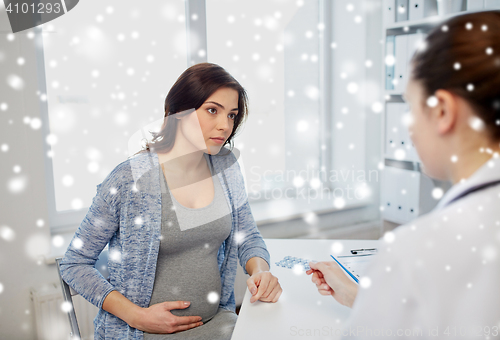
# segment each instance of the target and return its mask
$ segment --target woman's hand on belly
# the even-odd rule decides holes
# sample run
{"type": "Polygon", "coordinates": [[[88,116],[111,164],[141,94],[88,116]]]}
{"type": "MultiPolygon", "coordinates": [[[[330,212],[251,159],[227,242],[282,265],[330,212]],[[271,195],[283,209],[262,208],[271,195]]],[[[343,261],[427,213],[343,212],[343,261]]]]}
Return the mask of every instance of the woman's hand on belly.
{"type": "Polygon", "coordinates": [[[181,301],[168,301],[155,304],[147,308],[143,308],[139,310],[130,326],[148,333],[159,334],[173,333],[197,327],[203,324],[201,316],[177,316],[172,314],[169,310],[180,309],[184,309],[189,307],[189,302],[181,301]]]}

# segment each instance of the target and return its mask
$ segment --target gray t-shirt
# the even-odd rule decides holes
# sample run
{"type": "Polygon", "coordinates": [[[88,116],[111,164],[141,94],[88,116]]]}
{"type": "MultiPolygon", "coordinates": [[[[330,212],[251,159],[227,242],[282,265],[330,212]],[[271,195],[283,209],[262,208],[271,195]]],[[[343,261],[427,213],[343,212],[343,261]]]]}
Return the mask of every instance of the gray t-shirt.
{"type": "Polygon", "coordinates": [[[204,323],[211,319],[217,313],[220,300],[221,288],[221,282],[217,259],[218,250],[224,240],[229,236],[232,224],[230,210],[222,188],[217,176],[212,168],[207,154],[204,155],[210,169],[214,186],[214,200],[208,205],[198,209],[187,208],[181,205],[170,192],[161,167],[159,168],[162,185],[162,209],[161,238],[154,285],[150,305],[167,301],[191,301],[190,306],[185,309],[171,310],[172,314],[180,316],[201,316],[204,323]]]}

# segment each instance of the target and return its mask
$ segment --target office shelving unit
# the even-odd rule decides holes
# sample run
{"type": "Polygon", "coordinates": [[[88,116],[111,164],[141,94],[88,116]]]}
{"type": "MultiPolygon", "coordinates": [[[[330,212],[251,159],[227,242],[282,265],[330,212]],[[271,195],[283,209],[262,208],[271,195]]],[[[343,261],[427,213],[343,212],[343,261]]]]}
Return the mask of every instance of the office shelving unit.
{"type": "Polygon", "coordinates": [[[416,0],[383,0],[383,17],[384,59],[393,52],[395,67],[384,65],[383,85],[385,89],[384,108],[382,122],[382,145],[384,164],[384,168],[382,172],[381,199],[382,232],[402,224],[410,223],[413,219],[432,210],[438,202],[440,197],[450,188],[450,183],[433,180],[422,172],[420,160],[410,140],[405,122],[409,109],[402,96],[404,87],[407,65],[418,44],[418,40],[423,38],[430,30],[451,17],[465,13],[493,9],[500,9],[500,1],[480,0],[464,0],[461,11],[445,15],[437,15],[437,2],[446,0],[416,0]],[[407,20],[395,21],[402,18],[396,13],[401,6],[408,14],[416,6],[434,6],[434,12],[430,16],[415,20],[407,20]],[[388,14],[394,16],[394,22],[387,17],[388,14]],[[400,79],[404,84],[397,84],[400,79]]]}

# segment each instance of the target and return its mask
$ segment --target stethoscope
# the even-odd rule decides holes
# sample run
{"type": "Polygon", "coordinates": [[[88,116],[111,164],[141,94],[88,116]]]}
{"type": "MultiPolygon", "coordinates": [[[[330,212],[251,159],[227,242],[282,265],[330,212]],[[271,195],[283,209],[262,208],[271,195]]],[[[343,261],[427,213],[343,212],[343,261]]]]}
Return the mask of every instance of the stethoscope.
{"type": "Polygon", "coordinates": [[[458,200],[463,198],[468,195],[479,191],[484,190],[490,187],[495,186],[500,184],[500,180],[496,180],[496,181],[489,182],[478,185],[471,188],[470,188],[451,200],[451,201],[446,204],[446,206],[458,200]]]}

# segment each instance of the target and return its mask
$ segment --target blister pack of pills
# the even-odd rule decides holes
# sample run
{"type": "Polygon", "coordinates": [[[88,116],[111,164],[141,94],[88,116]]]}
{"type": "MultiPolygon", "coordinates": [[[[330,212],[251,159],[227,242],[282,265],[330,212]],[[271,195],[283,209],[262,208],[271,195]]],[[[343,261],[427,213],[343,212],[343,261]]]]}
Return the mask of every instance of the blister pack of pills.
{"type": "Polygon", "coordinates": [[[287,256],[284,259],[278,262],[275,262],[276,265],[282,267],[290,269],[294,268],[295,265],[301,265],[303,266],[305,270],[309,270],[310,268],[308,263],[312,261],[312,262],[316,262],[316,261],[305,259],[295,257],[287,256]]]}

